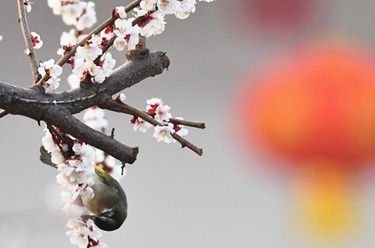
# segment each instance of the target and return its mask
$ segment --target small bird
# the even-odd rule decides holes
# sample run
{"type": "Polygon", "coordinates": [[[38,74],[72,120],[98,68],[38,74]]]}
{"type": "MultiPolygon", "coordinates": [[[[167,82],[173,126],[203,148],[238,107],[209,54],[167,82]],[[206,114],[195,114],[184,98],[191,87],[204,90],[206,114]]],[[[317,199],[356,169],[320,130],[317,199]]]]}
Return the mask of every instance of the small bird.
{"type": "MultiPolygon", "coordinates": [[[[95,173],[93,173],[92,177],[95,183],[92,187],[95,195],[91,200],[87,197],[82,197],[82,202],[85,207],[95,215],[84,215],[83,218],[92,219],[99,228],[106,231],[112,231],[118,229],[123,223],[127,217],[127,208],[128,208],[126,195],[120,184],[110,175],[101,168],[95,165],[93,165],[95,169],[95,173]]],[[[51,161],[51,156],[42,145],[40,148],[40,160],[44,163],[57,169],[57,165],[51,161]]]]}

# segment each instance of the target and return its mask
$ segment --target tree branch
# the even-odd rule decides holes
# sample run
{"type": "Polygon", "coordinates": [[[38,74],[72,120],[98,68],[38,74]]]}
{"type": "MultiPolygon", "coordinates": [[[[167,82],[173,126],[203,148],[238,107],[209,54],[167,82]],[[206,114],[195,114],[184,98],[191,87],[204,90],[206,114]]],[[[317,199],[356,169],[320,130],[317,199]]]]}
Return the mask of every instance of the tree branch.
{"type": "MultiPolygon", "coordinates": [[[[162,124],[156,120],[146,113],[128,105],[117,101],[112,99],[106,99],[107,100],[100,103],[102,104],[98,105],[101,108],[114,111],[116,112],[120,112],[133,115],[136,117],[139,117],[148,122],[154,126],[162,126],[162,124]]],[[[194,145],[176,133],[172,133],[172,137],[182,145],[182,147],[187,147],[199,155],[203,155],[203,150],[194,145]]]]}
{"type": "Polygon", "coordinates": [[[0,82],[0,107],[12,114],[25,116],[35,120],[39,123],[43,121],[60,128],[63,132],[71,135],[85,142],[106,152],[116,158],[125,163],[133,163],[138,152],[138,147],[130,148],[107,136],[88,127],[73,117],[72,115],[82,111],[94,105],[100,105],[115,94],[126,88],[138,83],[148,77],[160,74],[169,66],[169,60],[164,52],[157,52],[149,54],[149,50],[133,54],[128,61],[114,71],[112,75],[105,80],[102,84],[93,84],[88,88],[80,88],[65,92],[53,94],[48,94],[30,89],[26,89],[5,83],[0,82]]]}
{"type": "Polygon", "coordinates": [[[108,136],[91,128],[84,124],[74,117],[64,108],[60,106],[49,106],[49,112],[55,112],[55,115],[46,115],[42,118],[48,123],[53,123],[53,125],[59,127],[62,132],[69,134],[76,138],[81,140],[99,149],[104,151],[119,160],[123,163],[128,163],[132,164],[136,159],[138,152],[138,147],[129,147],[119,142],[110,136],[108,136]]]}
{"type": "Polygon", "coordinates": [[[22,0],[17,0],[19,19],[18,18],[21,27],[22,33],[26,47],[26,49],[30,64],[33,80],[33,82],[35,82],[37,78],[38,72],[38,66],[36,56],[33,48],[31,36],[28,26],[27,21],[25,8],[24,1],[22,0]]]}
{"type": "Polygon", "coordinates": [[[114,70],[111,76],[107,78],[102,84],[93,84],[86,88],[79,88],[63,92],[47,94],[33,90],[15,86],[0,81],[0,108],[10,112],[12,114],[17,114],[24,115],[36,106],[57,105],[63,105],[72,114],[78,113],[94,105],[98,105],[103,99],[110,98],[115,94],[133,85],[138,83],[147,78],[161,74],[169,65],[169,59],[164,52],[160,52],[148,53],[148,50],[140,55],[135,55],[121,66],[114,70]],[[14,104],[24,102],[26,109],[17,109],[14,104]]]}

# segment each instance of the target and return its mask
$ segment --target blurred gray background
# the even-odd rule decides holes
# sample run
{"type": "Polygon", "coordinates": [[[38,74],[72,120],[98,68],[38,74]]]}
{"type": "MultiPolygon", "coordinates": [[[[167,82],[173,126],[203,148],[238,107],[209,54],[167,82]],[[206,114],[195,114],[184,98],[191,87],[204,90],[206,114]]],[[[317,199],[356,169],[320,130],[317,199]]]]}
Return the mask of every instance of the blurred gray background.
{"type": "MultiPolygon", "coordinates": [[[[146,99],[156,96],[172,107],[172,114],[190,120],[204,121],[208,127],[204,130],[191,129],[187,139],[204,149],[204,155],[200,157],[176,144],[157,143],[150,132],[144,134],[132,131],[128,116],[106,112],[111,127],[116,127],[116,138],[127,145],[141,147],[137,162],[127,167],[127,175],[121,182],[128,196],[129,215],[124,225],[117,231],[103,234],[102,241],[110,247],[153,248],[189,247],[216,248],[266,248],[317,247],[315,243],[299,237],[293,230],[291,184],[289,177],[262,169],[262,162],[253,151],[244,150],[236,139],[236,134],[230,118],[235,91],[242,78],[256,70],[259,65],[273,60],[276,55],[298,45],[320,37],[336,35],[358,41],[375,49],[375,1],[359,0],[311,1],[307,22],[290,27],[269,27],[264,30],[247,18],[252,12],[244,8],[244,1],[230,1],[218,0],[213,3],[198,2],[196,12],[186,20],[178,20],[171,16],[167,17],[166,31],[162,35],[150,38],[147,43],[150,50],[166,51],[171,61],[169,70],[154,78],[150,78],[125,91],[128,103],[141,109],[146,107],[146,99]]],[[[0,210],[0,247],[14,248],[23,247],[73,247],[65,234],[68,217],[61,209],[60,190],[55,178],[57,172],[42,164],[38,158],[38,149],[44,133],[36,122],[19,116],[7,116],[0,120],[1,151],[0,210]]],[[[27,88],[31,83],[31,75],[27,58],[23,55],[24,46],[17,18],[16,1],[0,1],[0,33],[4,38],[0,45],[0,81],[27,88]]],[[[58,59],[57,51],[61,32],[71,30],[61,22],[61,17],[53,15],[45,1],[34,0],[33,11],[27,16],[31,30],[40,34],[44,42],[42,49],[36,51],[38,60],[58,59]]],[[[375,248],[375,184],[368,180],[361,189],[362,210],[365,220],[360,235],[350,237],[337,247],[375,248]]],[[[127,5],[128,1],[96,1],[98,23],[106,19],[114,6],[127,5]]],[[[123,60],[124,54],[111,49],[119,66],[123,60]]],[[[69,68],[64,67],[66,77],[69,68]]],[[[325,247],[336,247],[334,243],[325,247]]],[[[66,84],[61,90],[68,89],[66,84]]]]}

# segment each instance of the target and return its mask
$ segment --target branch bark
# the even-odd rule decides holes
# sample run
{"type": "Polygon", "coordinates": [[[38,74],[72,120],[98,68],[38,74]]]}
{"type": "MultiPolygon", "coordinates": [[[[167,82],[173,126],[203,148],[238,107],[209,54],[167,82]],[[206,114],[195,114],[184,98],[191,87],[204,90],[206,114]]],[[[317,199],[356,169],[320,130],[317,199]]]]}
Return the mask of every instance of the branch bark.
{"type": "Polygon", "coordinates": [[[102,84],[93,84],[86,88],[80,88],[61,93],[47,94],[31,89],[27,89],[0,82],[0,107],[12,114],[25,116],[35,120],[38,122],[43,121],[58,127],[65,133],[71,134],[72,136],[104,151],[116,158],[125,163],[134,163],[138,151],[138,147],[131,148],[122,144],[114,139],[92,129],[82,123],[72,116],[94,105],[101,105],[101,103],[111,99],[113,95],[133,85],[138,83],[146,78],[160,74],[169,66],[169,60],[164,52],[157,52],[151,53],[147,50],[140,52],[136,52],[121,66],[115,70],[112,75],[105,80],[102,84]]]}

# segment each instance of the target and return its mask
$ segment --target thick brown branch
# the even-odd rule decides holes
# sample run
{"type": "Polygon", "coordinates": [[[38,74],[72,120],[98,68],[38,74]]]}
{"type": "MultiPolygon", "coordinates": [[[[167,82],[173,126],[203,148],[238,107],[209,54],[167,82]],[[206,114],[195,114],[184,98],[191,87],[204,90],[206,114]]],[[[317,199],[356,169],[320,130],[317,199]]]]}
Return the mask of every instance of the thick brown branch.
{"type": "MultiPolygon", "coordinates": [[[[101,108],[114,111],[116,112],[120,112],[134,115],[135,117],[139,117],[148,122],[154,126],[162,126],[162,124],[156,120],[146,113],[128,105],[117,101],[112,99],[108,99],[99,105],[97,105],[101,108]]],[[[203,150],[194,145],[176,133],[172,133],[172,137],[182,145],[182,147],[187,147],[199,155],[203,155],[203,150]]]]}
{"type": "Polygon", "coordinates": [[[19,17],[19,21],[21,28],[27,53],[29,60],[33,79],[33,83],[37,79],[38,71],[37,59],[33,48],[31,36],[28,26],[27,21],[25,8],[24,1],[22,0],[17,0],[18,9],[19,17]]]}
{"type": "Polygon", "coordinates": [[[106,79],[102,84],[93,84],[88,88],[79,88],[65,92],[51,94],[47,94],[37,91],[23,88],[0,82],[0,108],[5,110],[13,114],[25,115],[26,117],[27,112],[33,111],[38,107],[42,107],[48,105],[62,105],[72,114],[78,113],[94,105],[98,105],[103,99],[110,98],[115,94],[149,77],[161,74],[165,68],[169,67],[169,60],[164,52],[155,52],[150,54],[148,51],[141,54],[143,55],[134,56],[135,58],[128,61],[114,71],[111,76],[106,79]],[[27,103],[26,108],[22,109],[17,108],[17,102],[22,102],[27,103]]]}
{"type": "Polygon", "coordinates": [[[26,116],[39,122],[44,121],[55,126],[60,127],[62,131],[104,151],[123,162],[128,163],[134,162],[138,149],[136,148],[130,148],[111,138],[86,126],[71,115],[95,105],[100,105],[102,101],[110,98],[116,93],[139,82],[148,77],[160,74],[169,66],[169,60],[164,52],[157,52],[150,54],[147,49],[140,55],[136,56],[114,71],[112,75],[101,84],[94,84],[90,87],[86,89],[81,88],[67,92],[55,94],[46,94],[31,89],[27,89],[0,82],[0,108],[12,114],[26,116]]]}
{"type": "Polygon", "coordinates": [[[55,115],[45,115],[42,119],[50,124],[59,127],[62,132],[67,133],[78,139],[99,149],[104,151],[119,160],[124,163],[133,163],[136,159],[138,152],[138,147],[129,147],[119,142],[110,136],[108,136],[89,127],[81,122],[75,118],[64,108],[60,106],[49,106],[49,112],[52,111],[56,113],[55,115]]]}
{"type": "Polygon", "coordinates": [[[104,151],[123,162],[128,163],[132,163],[135,161],[138,151],[138,147],[131,148],[100,132],[94,130],[82,123],[71,115],[70,111],[62,105],[48,104],[44,104],[22,100],[21,96],[27,97],[32,96],[31,100],[45,95],[36,91],[21,88],[3,83],[0,83],[0,106],[13,114],[22,115],[38,121],[38,122],[43,121],[60,128],[62,132],[69,134],[87,143],[104,151]]]}

